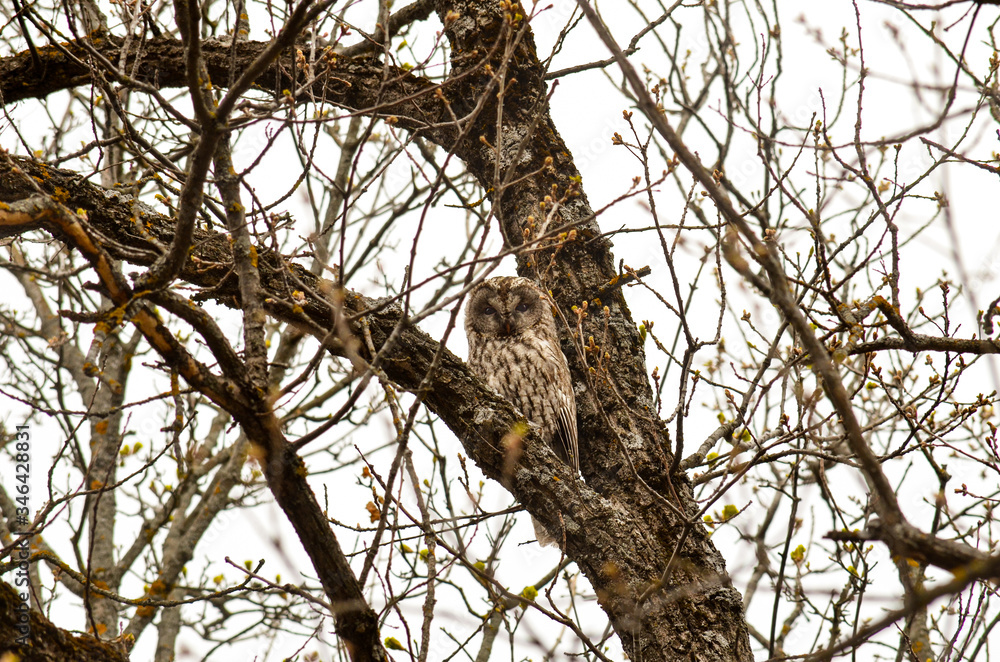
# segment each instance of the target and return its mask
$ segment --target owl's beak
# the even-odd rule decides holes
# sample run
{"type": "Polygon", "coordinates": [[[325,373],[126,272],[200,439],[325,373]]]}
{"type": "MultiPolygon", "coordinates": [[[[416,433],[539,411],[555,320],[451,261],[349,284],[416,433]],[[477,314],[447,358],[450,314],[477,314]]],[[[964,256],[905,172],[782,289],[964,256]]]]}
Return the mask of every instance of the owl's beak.
{"type": "Polygon", "coordinates": [[[505,318],[501,326],[503,336],[509,336],[513,335],[513,326],[511,321],[509,318],[505,318]]]}

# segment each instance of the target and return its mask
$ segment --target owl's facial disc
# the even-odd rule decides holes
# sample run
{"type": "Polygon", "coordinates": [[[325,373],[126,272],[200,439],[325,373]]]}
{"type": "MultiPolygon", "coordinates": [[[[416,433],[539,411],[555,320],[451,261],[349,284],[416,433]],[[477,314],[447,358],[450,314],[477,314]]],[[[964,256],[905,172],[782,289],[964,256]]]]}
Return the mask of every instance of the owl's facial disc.
{"type": "Polygon", "coordinates": [[[510,279],[500,278],[493,282],[487,282],[473,294],[468,306],[466,324],[468,329],[484,336],[514,340],[537,325],[546,311],[544,302],[540,298],[537,286],[520,284],[520,279],[510,279]]]}

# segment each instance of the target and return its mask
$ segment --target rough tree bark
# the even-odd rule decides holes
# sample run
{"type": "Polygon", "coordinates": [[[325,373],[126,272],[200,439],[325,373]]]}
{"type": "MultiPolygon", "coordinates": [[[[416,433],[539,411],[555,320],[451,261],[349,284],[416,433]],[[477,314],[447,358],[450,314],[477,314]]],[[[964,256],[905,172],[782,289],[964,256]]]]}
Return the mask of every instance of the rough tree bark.
{"type": "Polygon", "coordinates": [[[0,651],[17,655],[17,659],[35,662],[124,662],[129,659],[123,645],[105,642],[88,635],[73,635],[59,628],[36,611],[31,611],[29,615],[31,632],[28,645],[17,644],[19,620],[18,611],[22,604],[18,594],[6,583],[0,581],[0,651]]]}

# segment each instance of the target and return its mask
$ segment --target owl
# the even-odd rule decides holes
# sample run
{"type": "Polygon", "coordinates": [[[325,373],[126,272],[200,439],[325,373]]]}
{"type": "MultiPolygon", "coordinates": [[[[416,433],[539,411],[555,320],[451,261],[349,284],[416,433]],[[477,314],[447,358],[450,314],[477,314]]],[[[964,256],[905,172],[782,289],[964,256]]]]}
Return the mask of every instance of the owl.
{"type": "MultiPolygon", "coordinates": [[[[466,308],[465,325],[469,347],[469,366],[475,374],[520,410],[529,421],[539,426],[541,437],[575,473],[579,473],[579,457],[575,399],[566,358],[561,351],[550,300],[547,294],[531,280],[519,277],[497,277],[485,281],[471,291],[466,308]]],[[[555,540],[533,520],[539,543],[550,544],[555,540]]]]}

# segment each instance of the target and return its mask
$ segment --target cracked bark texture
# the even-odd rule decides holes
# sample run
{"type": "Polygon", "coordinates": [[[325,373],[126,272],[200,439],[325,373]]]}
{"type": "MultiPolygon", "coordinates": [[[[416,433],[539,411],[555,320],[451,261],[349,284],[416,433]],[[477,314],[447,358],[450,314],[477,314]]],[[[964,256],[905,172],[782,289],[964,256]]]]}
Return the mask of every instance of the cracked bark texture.
{"type": "Polygon", "coordinates": [[[33,662],[124,662],[129,659],[124,647],[116,643],[103,642],[90,635],[74,635],[61,629],[33,610],[29,613],[31,634],[27,646],[16,643],[19,611],[21,601],[15,590],[5,583],[0,581],[0,650],[18,656],[14,659],[29,660],[33,662]]]}
{"type": "MultiPolygon", "coordinates": [[[[530,512],[556,530],[564,526],[568,553],[586,575],[632,660],[750,660],[751,654],[740,594],[729,582],[724,561],[699,521],[689,481],[682,473],[668,475],[672,460],[668,435],[656,418],[640,337],[620,288],[598,299],[598,293],[617,276],[611,244],[601,237],[571,155],[549,115],[543,74],[527,21],[510,20],[494,2],[468,1],[436,3],[452,49],[452,72],[441,86],[405,72],[391,69],[386,81],[382,62],[370,55],[339,59],[297,98],[323,99],[370,116],[390,117],[455,154],[493,195],[494,212],[512,246],[521,243],[546,212],[545,196],[563,201],[552,225],[575,230],[575,237],[543,251],[518,255],[518,272],[543,282],[573,324],[572,307],[588,303],[589,314],[582,322],[583,337],[608,335],[600,347],[603,368],[594,372],[580,359],[579,342],[566,333],[563,342],[577,386],[583,482],[574,480],[543,444],[528,443],[520,467],[507,477],[501,443],[516,418],[513,410],[475,380],[457,357],[445,350],[424,401],[456,434],[472,458],[489,477],[502,481],[530,512]],[[467,121],[461,132],[451,121],[451,111],[467,121]]],[[[144,266],[153,265],[162,245],[172,240],[171,220],[120,192],[104,190],[72,173],[17,158],[12,162],[70,209],[86,210],[90,225],[103,236],[116,238],[103,246],[110,256],[144,266]]],[[[270,314],[321,337],[334,331],[335,308],[320,295],[324,286],[307,270],[258,245],[260,279],[270,314]],[[282,302],[291,300],[288,273],[308,296],[302,314],[282,302]]],[[[46,68],[38,76],[27,53],[0,62],[0,88],[7,103],[91,83],[87,49],[71,42],[64,51],[52,46],[39,49],[46,68]]],[[[227,235],[200,230],[180,279],[212,290],[206,295],[235,308],[240,304],[238,282],[229,275],[233,261],[227,235]]],[[[438,350],[437,342],[418,329],[407,326],[382,363],[386,374],[403,389],[416,389],[425,377],[438,350]]],[[[185,85],[184,51],[180,42],[163,36],[144,45],[138,63],[128,54],[126,71],[135,72],[134,82],[166,88],[185,85]]],[[[227,81],[232,65],[242,70],[267,44],[205,42],[202,57],[215,82],[227,81]]],[[[348,295],[346,310],[367,315],[376,349],[380,349],[403,318],[399,307],[348,295]]],[[[292,54],[269,67],[256,84],[277,94],[296,87],[292,54]]],[[[35,191],[6,163],[0,169],[1,200],[8,205],[31,198],[35,191]]],[[[114,64],[120,59],[121,39],[101,33],[92,46],[114,64]]],[[[40,222],[0,228],[0,236],[54,227],[40,222]]],[[[293,522],[303,536],[315,535],[326,521],[293,522]]],[[[269,467],[299,467],[297,457],[283,457],[269,467]]],[[[264,430],[258,437],[273,437],[277,432],[264,430]]]]}

